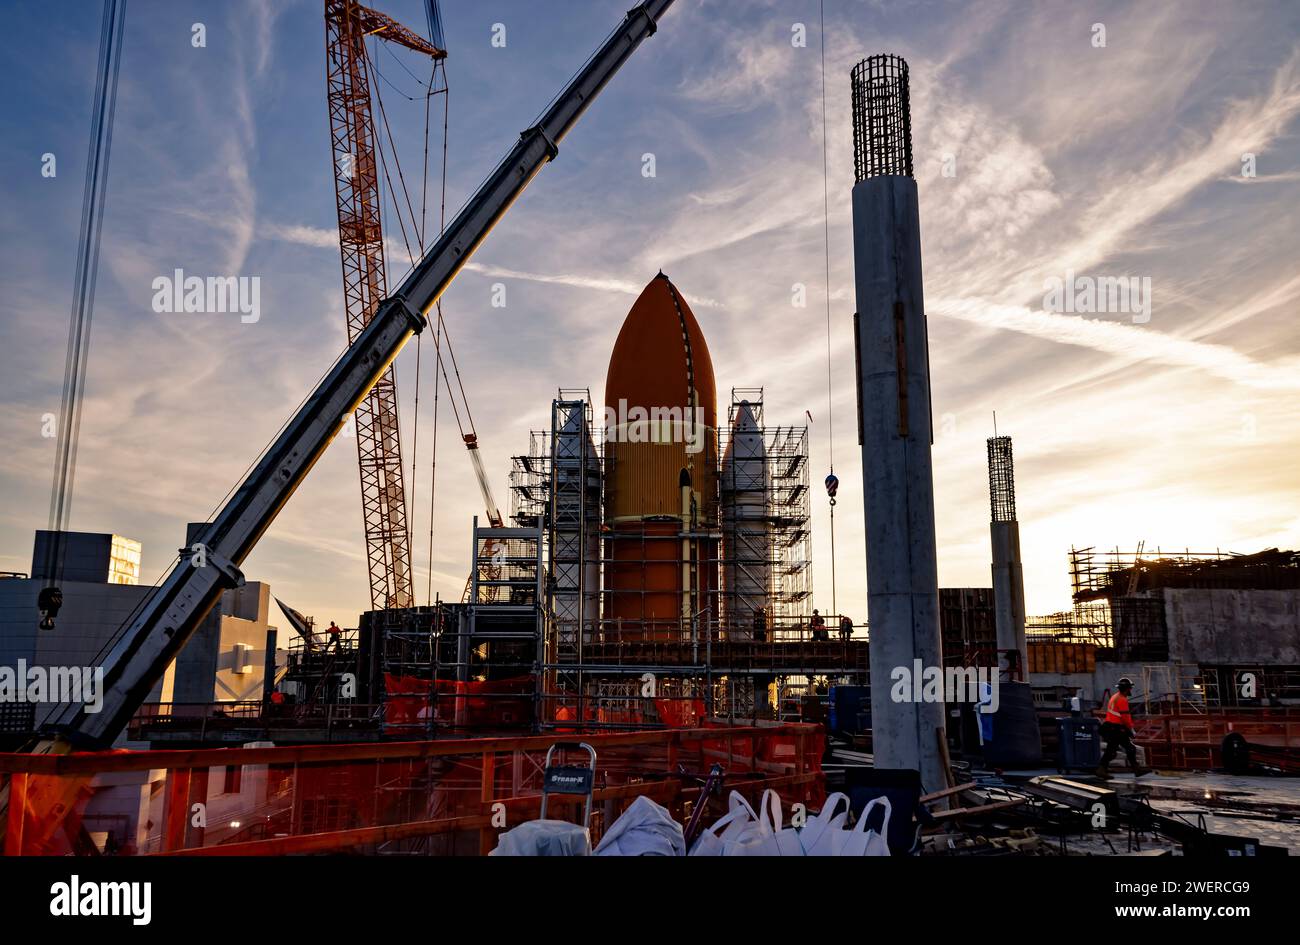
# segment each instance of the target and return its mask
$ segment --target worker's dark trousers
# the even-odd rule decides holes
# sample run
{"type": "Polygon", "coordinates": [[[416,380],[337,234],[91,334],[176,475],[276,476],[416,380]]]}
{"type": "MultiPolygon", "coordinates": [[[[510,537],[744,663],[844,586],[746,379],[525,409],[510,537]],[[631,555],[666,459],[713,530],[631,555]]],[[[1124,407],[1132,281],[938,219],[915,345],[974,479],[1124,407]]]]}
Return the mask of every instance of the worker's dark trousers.
{"type": "Polygon", "coordinates": [[[1101,759],[1101,767],[1108,767],[1115,758],[1118,752],[1122,747],[1130,767],[1137,768],[1136,748],[1132,740],[1130,730],[1125,726],[1107,722],[1101,725],[1101,733],[1106,742],[1106,746],[1101,759]]]}

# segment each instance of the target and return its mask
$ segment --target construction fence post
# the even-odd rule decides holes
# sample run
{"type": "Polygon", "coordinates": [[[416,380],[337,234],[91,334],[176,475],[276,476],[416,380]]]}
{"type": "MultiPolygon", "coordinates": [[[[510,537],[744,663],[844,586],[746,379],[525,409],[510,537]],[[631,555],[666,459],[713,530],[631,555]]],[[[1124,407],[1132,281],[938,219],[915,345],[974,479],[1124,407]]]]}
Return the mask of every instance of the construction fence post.
{"type": "Polygon", "coordinates": [[[189,792],[191,776],[191,770],[187,768],[179,768],[171,771],[167,781],[166,805],[164,819],[163,852],[173,852],[184,848],[189,810],[189,792]]]}
{"type": "Polygon", "coordinates": [[[23,835],[29,774],[25,772],[12,772],[9,776],[9,788],[8,811],[4,848],[4,856],[21,856],[23,849],[23,835]]]}
{"type": "MultiPolygon", "coordinates": [[[[481,781],[481,803],[484,815],[491,817],[494,795],[495,765],[496,759],[495,752],[487,751],[482,754],[481,781]]],[[[480,855],[487,855],[495,845],[492,827],[490,823],[480,828],[480,855]]]]}

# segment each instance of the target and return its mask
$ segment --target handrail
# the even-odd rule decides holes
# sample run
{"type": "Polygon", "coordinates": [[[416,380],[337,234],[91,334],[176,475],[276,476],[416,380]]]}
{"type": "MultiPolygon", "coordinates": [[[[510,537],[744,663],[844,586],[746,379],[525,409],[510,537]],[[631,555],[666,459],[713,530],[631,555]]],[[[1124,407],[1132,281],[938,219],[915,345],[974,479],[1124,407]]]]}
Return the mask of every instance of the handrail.
{"type": "MultiPolygon", "coordinates": [[[[198,768],[231,765],[236,759],[241,765],[292,764],[366,760],[385,761],[546,749],[555,741],[553,734],[517,737],[290,746],[262,748],[222,748],[128,752],[79,752],[61,755],[31,755],[20,753],[0,753],[0,773],[22,773],[46,775],[87,775],[169,768],[198,768]]],[[[599,746],[614,747],[652,744],[670,739],[693,741],[752,736],[803,735],[820,727],[805,723],[784,723],[766,726],[671,729],[583,736],[599,746]]]]}

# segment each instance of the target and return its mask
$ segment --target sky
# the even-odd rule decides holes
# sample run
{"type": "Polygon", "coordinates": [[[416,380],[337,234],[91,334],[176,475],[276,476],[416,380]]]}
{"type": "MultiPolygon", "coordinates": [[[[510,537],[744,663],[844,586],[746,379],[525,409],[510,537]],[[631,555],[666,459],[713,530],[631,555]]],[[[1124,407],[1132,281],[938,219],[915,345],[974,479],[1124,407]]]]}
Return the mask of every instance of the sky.
{"type": "MultiPolygon", "coordinates": [[[[691,303],[710,346],[723,410],[731,387],[764,387],[767,423],[811,423],[813,485],[833,466],[841,481],[835,523],[837,609],[866,618],[866,573],[852,337],[850,68],[865,55],[893,51],[908,59],[932,375],[938,560],[941,586],[990,585],[986,437],[1013,436],[1028,612],[1068,609],[1070,546],[1252,551],[1300,545],[1300,336],[1293,330],[1300,284],[1300,5],[1280,3],[825,2],[824,34],[816,1],[679,0],[595,103],[445,295],[443,309],[498,502],[507,507],[510,460],[545,426],[557,388],[588,388],[599,405],[612,341],[639,290],[662,268],[691,303]],[[1150,317],[1048,311],[1044,287],[1067,276],[1132,278],[1150,287],[1150,317]]],[[[346,343],[325,90],[321,0],[129,1],[71,526],[141,539],[146,580],[162,577],[191,522],[207,518],[346,343]],[[260,317],[153,311],[153,280],[173,273],[260,277],[260,317]],[[206,46],[192,45],[194,23],[205,25],[206,46]]],[[[17,0],[0,12],[10,44],[0,70],[7,92],[0,116],[0,313],[0,570],[28,571],[34,530],[46,527],[55,442],[41,431],[60,399],[101,12],[98,2],[17,0]],[[56,155],[56,176],[42,176],[43,154],[56,155]]],[[[456,209],[624,13],[629,0],[522,2],[451,0],[442,4],[448,55],[447,207],[456,209]]],[[[354,443],[337,439],[243,566],[302,612],[349,626],[369,603],[354,443]]],[[[458,600],[468,571],[471,519],[484,504],[444,403],[433,479],[432,386],[424,373],[417,423],[414,342],[397,362],[417,587],[458,600]],[[430,560],[430,481],[437,483],[430,560]]],[[[421,179],[426,66],[413,53],[377,51],[381,90],[408,182],[421,179]]],[[[829,506],[819,488],[813,501],[816,605],[831,611],[829,506]]],[[[383,11],[423,33],[421,0],[384,0],[383,11]]],[[[389,285],[408,268],[395,245],[389,285]]]]}

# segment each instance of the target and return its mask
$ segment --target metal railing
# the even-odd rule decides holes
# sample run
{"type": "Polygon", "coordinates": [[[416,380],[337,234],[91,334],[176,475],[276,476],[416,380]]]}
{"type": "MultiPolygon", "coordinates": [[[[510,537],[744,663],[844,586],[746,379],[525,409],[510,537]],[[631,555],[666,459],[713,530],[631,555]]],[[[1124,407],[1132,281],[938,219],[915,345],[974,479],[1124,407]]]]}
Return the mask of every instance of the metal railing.
{"type": "MultiPolygon", "coordinates": [[[[9,804],[3,844],[5,855],[93,852],[78,844],[83,816],[110,824],[122,802],[121,788],[135,774],[151,800],[111,842],[114,852],[207,855],[273,855],[342,852],[426,854],[487,853],[501,832],[539,815],[543,755],[555,740],[551,735],[503,738],[185,751],[103,752],[56,755],[0,754],[0,788],[8,788],[9,804]],[[195,804],[203,806],[205,818],[194,818],[195,804]]],[[[649,796],[681,818],[699,794],[699,779],[716,763],[724,765],[729,786],[755,798],[764,787],[775,787],[786,802],[820,803],[825,791],[819,762],[825,744],[820,727],[808,724],[760,724],[584,736],[600,754],[600,774],[594,795],[593,840],[636,796],[649,796]]],[[[563,817],[564,798],[552,800],[563,817]]]]}

